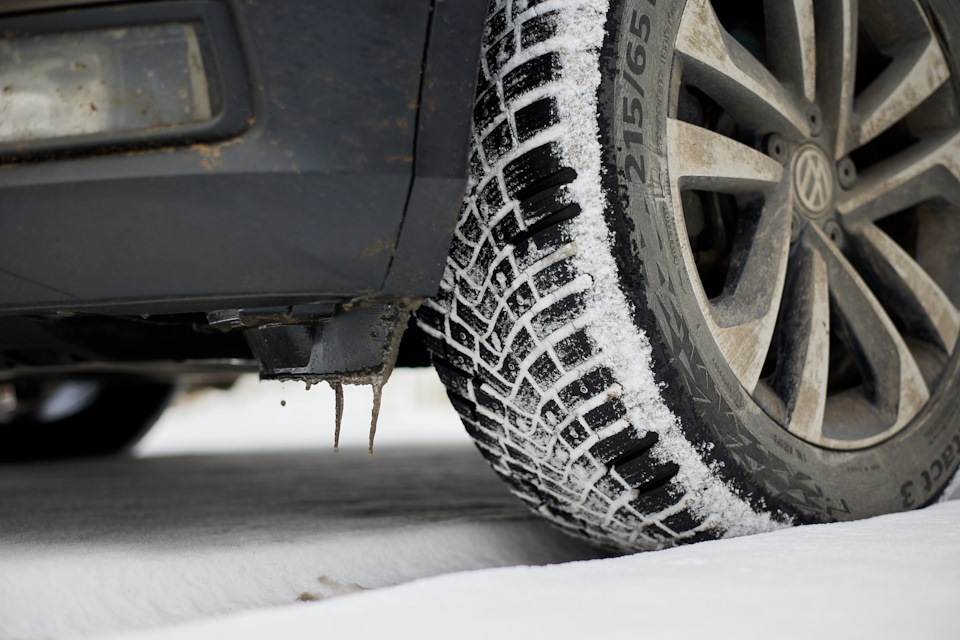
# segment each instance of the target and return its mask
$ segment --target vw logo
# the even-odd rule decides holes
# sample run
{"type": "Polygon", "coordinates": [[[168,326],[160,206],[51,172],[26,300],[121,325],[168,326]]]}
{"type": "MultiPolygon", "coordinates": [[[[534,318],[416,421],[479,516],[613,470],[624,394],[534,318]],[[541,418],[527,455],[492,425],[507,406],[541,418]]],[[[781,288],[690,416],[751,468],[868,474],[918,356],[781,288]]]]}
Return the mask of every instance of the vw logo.
{"type": "Polygon", "coordinates": [[[824,213],[832,202],[834,193],[834,177],[828,160],[820,149],[811,145],[801,149],[796,158],[794,165],[794,180],[796,197],[804,208],[812,215],[816,215],[824,213]]]}

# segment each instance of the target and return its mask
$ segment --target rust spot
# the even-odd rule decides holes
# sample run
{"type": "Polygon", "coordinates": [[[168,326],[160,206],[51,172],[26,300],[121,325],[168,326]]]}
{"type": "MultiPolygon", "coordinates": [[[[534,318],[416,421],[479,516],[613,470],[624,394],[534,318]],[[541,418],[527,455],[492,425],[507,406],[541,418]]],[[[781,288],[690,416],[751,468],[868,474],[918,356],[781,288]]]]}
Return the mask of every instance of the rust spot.
{"type": "Polygon", "coordinates": [[[188,147],[201,155],[203,159],[200,165],[207,170],[211,170],[220,164],[220,160],[222,156],[222,149],[242,142],[244,138],[239,138],[232,140],[214,144],[200,143],[196,143],[188,147]]]}
{"type": "Polygon", "coordinates": [[[414,159],[413,156],[406,155],[404,156],[394,155],[396,156],[390,156],[386,159],[390,163],[395,163],[408,164],[412,163],[414,159]]]}
{"type": "Polygon", "coordinates": [[[221,142],[215,144],[197,143],[190,146],[190,148],[206,156],[219,159],[222,154],[222,149],[238,144],[243,140],[239,138],[233,140],[221,142]]]}

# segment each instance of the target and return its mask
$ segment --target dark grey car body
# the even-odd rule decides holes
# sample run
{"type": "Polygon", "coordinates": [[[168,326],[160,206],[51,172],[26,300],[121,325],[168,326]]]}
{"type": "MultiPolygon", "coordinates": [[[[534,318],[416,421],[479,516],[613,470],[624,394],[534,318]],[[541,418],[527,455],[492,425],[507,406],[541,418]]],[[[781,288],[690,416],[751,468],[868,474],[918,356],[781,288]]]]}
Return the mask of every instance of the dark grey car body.
{"type": "Polygon", "coordinates": [[[312,324],[342,314],[343,309],[414,300],[436,292],[466,183],[471,112],[486,0],[358,0],[351,2],[178,0],[147,2],[91,2],[87,0],[16,0],[0,3],[0,33],[7,37],[182,20],[198,21],[211,37],[223,109],[209,124],[130,136],[86,136],[0,147],[0,351],[7,373],[50,365],[250,358],[250,351],[238,336],[211,330],[204,319],[211,314],[235,318],[252,308],[257,318],[284,316],[283,324],[312,324]]]}

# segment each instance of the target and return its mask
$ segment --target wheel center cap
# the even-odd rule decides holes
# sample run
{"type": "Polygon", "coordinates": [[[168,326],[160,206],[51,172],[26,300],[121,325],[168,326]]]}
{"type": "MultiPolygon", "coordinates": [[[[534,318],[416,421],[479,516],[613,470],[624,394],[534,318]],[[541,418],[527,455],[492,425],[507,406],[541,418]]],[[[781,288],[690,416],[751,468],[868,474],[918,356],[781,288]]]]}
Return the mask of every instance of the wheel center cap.
{"type": "Polygon", "coordinates": [[[820,217],[827,213],[834,200],[835,182],[833,168],[826,156],[817,146],[810,144],[802,146],[795,156],[793,164],[793,175],[795,198],[807,215],[814,218],[820,217]]]}

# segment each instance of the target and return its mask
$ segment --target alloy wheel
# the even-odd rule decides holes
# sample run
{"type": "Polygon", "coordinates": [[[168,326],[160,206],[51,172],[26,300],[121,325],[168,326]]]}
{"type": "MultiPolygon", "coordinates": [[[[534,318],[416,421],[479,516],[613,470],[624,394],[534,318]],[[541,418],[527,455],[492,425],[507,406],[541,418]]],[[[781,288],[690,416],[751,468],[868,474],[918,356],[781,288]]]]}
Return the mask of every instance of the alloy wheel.
{"type": "Polygon", "coordinates": [[[960,130],[955,83],[933,21],[918,1],[848,0],[816,4],[811,0],[765,0],[759,11],[723,10],[706,0],[688,0],[676,39],[672,109],[666,134],[669,180],[676,215],[675,222],[684,261],[705,322],[732,372],[757,404],[787,431],[813,445],[849,451],[875,445],[899,433],[927,407],[954,358],[960,326],[960,290],[955,286],[960,190],[960,130]]]}

